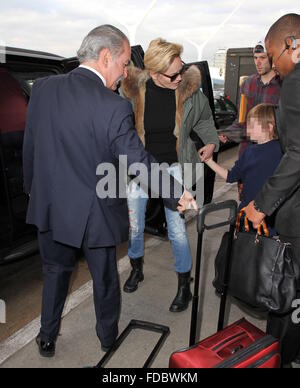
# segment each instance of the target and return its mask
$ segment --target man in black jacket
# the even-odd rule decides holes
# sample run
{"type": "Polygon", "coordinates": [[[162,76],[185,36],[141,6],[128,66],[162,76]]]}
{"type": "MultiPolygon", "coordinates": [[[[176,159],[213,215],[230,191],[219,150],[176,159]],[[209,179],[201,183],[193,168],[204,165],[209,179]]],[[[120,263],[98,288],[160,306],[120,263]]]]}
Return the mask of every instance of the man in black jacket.
{"type": "MultiPolygon", "coordinates": [[[[281,162],[274,174],[267,182],[255,200],[250,203],[246,209],[246,214],[256,227],[266,217],[276,212],[276,229],[282,241],[293,244],[296,260],[300,266],[300,101],[299,97],[300,93],[300,14],[289,14],[280,18],[270,29],[266,38],[266,46],[269,56],[273,63],[273,67],[280,75],[284,79],[279,106],[278,124],[279,132],[279,137],[284,154],[281,162]]],[[[268,319],[267,332],[280,339],[283,365],[289,364],[298,357],[300,350],[300,324],[296,322],[292,313],[282,316],[270,314],[268,319]]]]}

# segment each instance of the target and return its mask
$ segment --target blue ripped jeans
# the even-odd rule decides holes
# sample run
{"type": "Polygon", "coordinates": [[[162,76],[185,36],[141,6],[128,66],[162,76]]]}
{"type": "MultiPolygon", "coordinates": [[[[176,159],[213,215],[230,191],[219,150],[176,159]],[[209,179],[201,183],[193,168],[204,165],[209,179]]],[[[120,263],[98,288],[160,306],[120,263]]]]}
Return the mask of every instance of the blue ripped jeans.
{"type": "MultiPolygon", "coordinates": [[[[127,192],[130,224],[130,234],[128,256],[132,259],[140,258],[144,256],[144,240],[145,218],[146,211],[148,200],[148,195],[140,188],[135,184],[131,184],[131,190],[127,192]]],[[[192,260],[189,242],[187,234],[184,216],[178,212],[170,209],[165,206],[165,213],[168,226],[168,236],[171,243],[173,253],[175,261],[174,264],[174,270],[178,273],[185,273],[190,271],[192,266],[192,260]]],[[[173,168],[174,172],[169,172],[174,175],[178,181],[183,180],[179,176],[179,169],[173,168]]]]}

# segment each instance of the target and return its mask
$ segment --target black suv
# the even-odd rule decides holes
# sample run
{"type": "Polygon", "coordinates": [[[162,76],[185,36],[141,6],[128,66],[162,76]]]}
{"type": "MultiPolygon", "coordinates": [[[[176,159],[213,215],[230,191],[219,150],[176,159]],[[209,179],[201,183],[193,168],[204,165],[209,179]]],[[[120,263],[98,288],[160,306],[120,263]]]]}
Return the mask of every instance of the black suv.
{"type": "Polygon", "coordinates": [[[29,255],[37,251],[36,231],[34,227],[26,224],[25,219],[28,201],[28,197],[24,194],[23,189],[22,150],[26,116],[26,112],[32,86],[36,79],[50,75],[60,74],[70,70],[78,65],[76,58],[68,60],[55,55],[46,53],[6,47],[1,49],[0,54],[5,63],[0,63],[0,215],[0,264],[29,255]]]}
{"type": "MultiPolygon", "coordinates": [[[[32,86],[36,79],[51,75],[61,74],[71,71],[79,65],[77,57],[67,59],[53,54],[9,47],[0,47],[0,265],[29,255],[37,251],[36,228],[25,223],[28,199],[23,190],[22,150],[27,108],[32,86]]],[[[143,68],[144,53],[141,46],[133,46],[132,51],[132,60],[136,66],[143,68]]]]}
{"type": "MultiPolygon", "coordinates": [[[[0,215],[0,265],[36,253],[39,248],[36,239],[36,228],[25,223],[28,198],[23,189],[22,150],[27,108],[32,86],[36,79],[46,76],[65,73],[70,71],[78,66],[78,59],[74,57],[69,59],[47,53],[6,47],[0,48],[0,215]],[[5,63],[1,63],[1,61],[5,57],[5,63]]],[[[150,203],[146,218],[146,225],[153,234],[166,234],[165,223],[163,212],[158,210],[156,205],[150,203]]],[[[207,62],[196,63],[202,72],[203,91],[209,99],[212,110],[214,115],[214,102],[209,71],[207,62]]],[[[144,53],[141,46],[133,46],[132,51],[132,61],[138,67],[143,68],[144,53]]],[[[212,196],[214,175],[208,169],[205,173],[206,184],[206,202],[210,201],[212,196]]]]}

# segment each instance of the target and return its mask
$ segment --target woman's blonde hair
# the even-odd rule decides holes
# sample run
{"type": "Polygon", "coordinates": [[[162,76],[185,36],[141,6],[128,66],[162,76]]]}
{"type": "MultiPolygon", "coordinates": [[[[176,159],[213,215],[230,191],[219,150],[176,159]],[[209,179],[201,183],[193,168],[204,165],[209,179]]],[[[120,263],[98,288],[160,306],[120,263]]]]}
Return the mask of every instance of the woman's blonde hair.
{"type": "Polygon", "coordinates": [[[180,57],[183,51],[183,47],[178,44],[168,42],[163,39],[159,38],[152,41],[151,42],[145,54],[144,61],[145,67],[147,71],[151,71],[154,73],[162,73],[166,72],[175,59],[176,57],[180,57]]]}
{"type": "Polygon", "coordinates": [[[275,113],[275,109],[274,105],[262,103],[256,106],[250,110],[247,116],[247,125],[249,125],[250,121],[250,119],[255,119],[259,121],[261,125],[262,129],[270,131],[269,130],[269,125],[270,123],[273,127],[273,139],[278,139],[278,135],[276,125],[275,113]]]}

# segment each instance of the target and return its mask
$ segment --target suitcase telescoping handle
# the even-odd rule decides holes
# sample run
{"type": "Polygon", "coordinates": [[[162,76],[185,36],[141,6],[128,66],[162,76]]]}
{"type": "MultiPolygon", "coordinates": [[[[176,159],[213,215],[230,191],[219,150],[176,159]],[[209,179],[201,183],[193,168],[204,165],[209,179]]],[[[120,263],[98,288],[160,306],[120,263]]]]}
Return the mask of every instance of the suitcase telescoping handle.
{"type": "MultiPolygon", "coordinates": [[[[229,200],[227,201],[218,203],[214,203],[206,205],[199,210],[198,219],[198,235],[197,252],[195,274],[194,293],[193,298],[191,319],[190,334],[189,346],[193,346],[196,341],[196,335],[198,315],[199,291],[201,260],[203,237],[204,230],[211,230],[229,225],[230,227],[230,235],[233,237],[235,229],[235,225],[237,216],[237,202],[233,200],[229,200]],[[231,210],[227,220],[216,224],[208,225],[205,224],[206,217],[210,214],[223,210],[231,210]]],[[[227,288],[225,287],[222,292],[220,306],[218,324],[218,331],[223,329],[227,294],[227,288]]],[[[228,283],[229,272],[230,256],[232,244],[232,239],[229,239],[229,248],[227,254],[227,266],[226,264],[224,283],[228,283]]]]}
{"type": "Polygon", "coordinates": [[[205,229],[210,230],[214,229],[228,225],[235,225],[237,217],[237,202],[233,200],[228,200],[228,201],[216,203],[213,203],[206,205],[199,210],[198,219],[198,232],[199,234],[203,233],[205,229]],[[217,224],[210,225],[206,225],[205,222],[206,216],[211,213],[222,210],[231,210],[227,221],[222,222],[217,224]]]}
{"type": "Polygon", "coordinates": [[[143,368],[150,368],[157,355],[170,333],[169,327],[155,323],[138,320],[133,319],[119,336],[114,345],[104,356],[100,361],[94,368],[100,369],[104,367],[132,331],[138,329],[157,333],[161,334],[158,341],[144,365],[143,368]]]}

